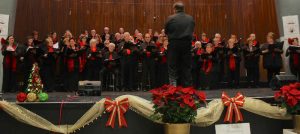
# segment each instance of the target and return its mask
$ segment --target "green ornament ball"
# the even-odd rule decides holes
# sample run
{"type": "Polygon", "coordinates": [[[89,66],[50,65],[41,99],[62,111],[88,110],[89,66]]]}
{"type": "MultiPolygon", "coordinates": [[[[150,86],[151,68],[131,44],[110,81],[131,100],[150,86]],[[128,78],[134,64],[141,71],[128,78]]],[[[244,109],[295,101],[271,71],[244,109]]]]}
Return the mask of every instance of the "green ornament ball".
{"type": "Polygon", "coordinates": [[[48,99],[48,95],[49,94],[45,93],[42,92],[38,94],[38,97],[41,102],[46,102],[48,99]]]}

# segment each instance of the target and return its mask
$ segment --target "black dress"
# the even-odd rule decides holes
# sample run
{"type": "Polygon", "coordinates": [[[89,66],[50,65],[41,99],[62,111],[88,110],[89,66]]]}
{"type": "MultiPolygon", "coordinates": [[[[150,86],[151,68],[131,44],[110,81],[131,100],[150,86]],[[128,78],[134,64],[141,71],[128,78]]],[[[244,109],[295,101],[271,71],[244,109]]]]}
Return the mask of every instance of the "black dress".
{"type": "Polygon", "coordinates": [[[162,46],[161,46],[158,52],[158,56],[157,69],[157,74],[159,75],[156,75],[157,81],[157,86],[159,87],[169,83],[168,74],[167,56],[167,50],[162,46]]]}
{"type": "Polygon", "coordinates": [[[100,79],[99,74],[102,67],[102,53],[100,49],[98,48],[97,48],[94,50],[93,50],[90,48],[89,48],[86,53],[87,55],[86,72],[86,80],[97,81],[100,79]]]}
{"type": "Polygon", "coordinates": [[[283,42],[279,43],[271,44],[265,44],[261,46],[261,51],[263,55],[263,66],[266,70],[267,69],[268,82],[270,82],[272,78],[276,75],[279,75],[280,71],[280,70],[282,67],[282,58],[281,54],[283,53],[282,47],[283,49],[283,42]],[[266,50],[267,50],[267,52],[263,52],[266,50]]]}
{"type": "Polygon", "coordinates": [[[42,81],[44,85],[44,90],[49,92],[53,91],[56,87],[56,79],[55,75],[56,71],[56,67],[58,54],[59,51],[56,50],[52,47],[43,46],[41,49],[42,49],[42,55],[41,55],[39,60],[40,64],[40,73],[42,80],[42,81]]]}
{"type": "MultiPolygon", "coordinates": [[[[1,49],[3,57],[4,55],[3,62],[3,80],[2,91],[5,92],[13,92],[17,90],[17,78],[16,74],[17,70],[17,52],[15,51],[9,51],[7,49],[8,45],[3,45],[1,49]]],[[[17,49],[17,45],[13,45],[12,48],[15,50],[17,49]]]]}
{"type": "Polygon", "coordinates": [[[225,80],[225,68],[226,70],[225,65],[226,64],[225,61],[226,56],[225,51],[225,42],[220,42],[218,46],[215,46],[215,50],[214,50],[217,55],[218,59],[218,64],[215,66],[219,66],[217,68],[219,73],[218,73],[217,77],[218,75],[218,81],[220,82],[224,82],[225,80]]]}
{"type": "Polygon", "coordinates": [[[260,51],[259,47],[253,46],[251,49],[247,44],[247,46],[243,48],[243,55],[245,59],[244,65],[246,69],[247,72],[246,77],[247,75],[248,86],[257,86],[259,79],[259,63],[260,51]]]}
{"type": "Polygon", "coordinates": [[[145,42],[141,45],[141,57],[143,69],[143,87],[146,91],[146,89],[151,89],[157,87],[157,84],[155,79],[156,77],[156,65],[157,53],[157,49],[155,44],[150,42],[149,43],[145,42]]]}
{"type": "Polygon", "coordinates": [[[30,73],[32,72],[32,68],[34,63],[38,63],[38,57],[40,57],[42,52],[41,52],[40,48],[36,47],[38,46],[30,47],[26,46],[24,54],[24,85],[23,89],[25,90],[26,89],[28,85],[28,81],[30,73]]]}
{"type": "Polygon", "coordinates": [[[200,87],[203,89],[208,90],[212,88],[215,88],[215,86],[218,80],[218,78],[216,78],[218,71],[218,55],[214,52],[210,53],[206,53],[206,52],[202,54],[200,58],[200,63],[201,61],[202,65],[200,69],[200,87]]]}
{"type": "Polygon", "coordinates": [[[128,90],[128,91],[137,89],[136,77],[138,61],[138,57],[139,51],[137,46],[131,42],[127,42],[123,41],[119,46],[119,53],[121,57],[121,75],[122,79],[121,84],[123,89],[124,87],[124,90],[128,90]]]}
{"type": "Polygon", "coordinates": [[[204,51],[202,48],[195,48],[193,49],[192,50],[192,68],[193,84],[194,88],[196,89],[200,88],[200,69],[202,65],[202,62],[200,60],[201,55],[205,52],[204,51]]]}
{"type": "Polygon", "coordinates": [[[119,62],[120,57],[118,56],[117,52],[106,52],[103,56],[103,62],[102,60],[103,66],[103,67],[100,72],[100,81],[102,82],[101,87],[102,85],[102,89],[104,89],[103,87],[108,84],[105,78],[107,78],[107,76],[110,72],[114,77],[112,78],[114,81],[114,87],[115,85],[116,89],[120,89],[120,75],[119,70],[120,60],[119,62]]]}
{"type": "Polygon", "coordinates": [[[231,87],[235,87],[235,88],[239,87],[240,71],[240,64],[241,58],[239,46],[235,46],[232,48],[226,48],[226,60],[228,72],[228,82],[230,86],[231,87]]]}
{"type": "Polygon", "coordinates": [[[73,49],[71,48],[67,48],[66,52],[66,56],[67,70],[67,75],[66,79],[67,79],[66,85],[66,89],[69,91],[77,91],[78,89],[79,74],[80,66],[80,59],[79,61],[80,52],[77,48],[73,49]]]}

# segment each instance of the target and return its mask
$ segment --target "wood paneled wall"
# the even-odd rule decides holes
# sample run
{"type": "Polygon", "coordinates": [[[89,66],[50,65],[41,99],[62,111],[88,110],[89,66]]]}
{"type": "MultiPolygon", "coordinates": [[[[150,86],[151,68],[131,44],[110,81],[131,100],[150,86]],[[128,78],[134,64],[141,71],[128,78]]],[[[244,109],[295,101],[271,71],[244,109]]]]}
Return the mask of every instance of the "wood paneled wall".
{"type": "MultiPolygon", "coordinates": [[[[104,25],[110,27],[112,32],[118,31],[119,27],[124,27],[126,31],[133,32],[136,28],[143,32],[150,28],[158,31],[163,28],[166,17],[173,13],[172,6],[175,0],[18,0],[15,28],[14,34],[17,38],[17,40],[24,41],[25,37],[35,30],[39,31],[42,36],[46,36],[49,32],[54,31],[61,35],[66,29],[70,29],[77,37],[84,30],[96,29],[98,33],[102,33],[104,25]],[[152,18],[156,16],[156,20],[152,18]]],[[[272,31],[278,34],[278,28],[276,14],[275,4],[274,0],[182,0],[185,4],[187,13],[191,14],[196,19],[196,27],[195,32],[198,34],[205,31],[210,36],[217,32],[221,33],[227,39],[232,33],[238,35],[243,38],[247,38],[248,34],[253,32],[257,34],[258,39],[262,42],[265,40],[265,36],[267,32],[272,31]]]]}

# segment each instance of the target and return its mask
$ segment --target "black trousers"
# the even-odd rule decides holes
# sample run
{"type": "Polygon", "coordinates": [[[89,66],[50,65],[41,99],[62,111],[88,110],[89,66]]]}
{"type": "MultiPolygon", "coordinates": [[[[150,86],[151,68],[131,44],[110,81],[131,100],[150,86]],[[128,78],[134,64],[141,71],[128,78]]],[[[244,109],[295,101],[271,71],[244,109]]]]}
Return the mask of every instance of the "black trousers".
{"type": "Polygon", "coordinates": [[[120,83],[119,70],[117,68],[111,69],[104,67],[103,67],[100,72],[100,80],[102,84],[101,85],[101,89],[103,90],[106,85],[107,87],[107,84],[109,84],[107,80],[106,82],[106,76],[107,78],[108,74],[113,74],[115,76],[114,80],[114,84],[116,85],[114,85],[118,90],[120,86],[120,85],[119,81],[120,83]]]}
{"type": "Polygon", "coordinates": [[[251,85],[252,83],[255,87],[258,83],[259,79],[259,67],[258,65],[254,65],[253,67],[246,68],[247,74],[247,80],[250,87],[251,85]]]}
{"type": "Polygon", "coordinates": [[[157,71],[156,71],[158,75],[156,75],[157,85],[159,87],[163,86],[164,85],[169,83],[168,76],[168,67],[167,63],[158,63],[157,66],[157,71]]]}
{"type": "Polygon", "coordinates": [[[55,88],[55,65],[42,65],[40,72],[42,81],[44,85],[44,91],[53,91],[55,88]]]}
{"type": "Polygon", "coordinates": [[[191,57],[192,59],[191,52],[191,41],[185,40],[170,40],[170,43],[168,47],[168,58],[167,56],[168,62],[168,67],[169,79],[170,85],[174,85],[175,86],[180,85],[184,87],[187,87],[192,85],[191,65],[191,57]]]}
{"type": "Polygon", "coordinates": [[[155,66],[155,60],[153,59],[144,59],[143,62],[142,67],[143,65],[143,88],[146,89],[147,85],[149,85],[149,89],[155,88],[157,85],[156,81],[155,80],[156,76],[155,78],[155,71],[156,73],[155,66]]]}
{"type": "Polygon", "coordinates": [[[121,84],[124,89],[129,91],[130,90],[136,90],[137,86],[136,77],[137,73],[137,69],[138,63],[134,57],[127,56],[123,56],[121,60],[121,75],[122,79],[121,84]]]}
{"type": "Polygon", "coordinates": [[[69,91],[78,91],[79,74],[79,70],[78,69],[74,69],[74,71],[70,72],[67,73],[67,84],[66,89],[69,91]]]}
{"type": "Polygon", "coordinates": [[[199,65],[195,65],[198,63],[192,63],[194,64],[192,68],[192,72],[193,84],[194,88],[196,89],[200,88],[200,71],[201,67],[199,65]]]}
{"type": "Polygon", "coordinates": [[[99,74],[102,67],[101,68],[102,64],[101,66],[101,60],[89,60],[86,65],[85,76],[87,77],[84,79],[88,80],[95,81],[99,80],[99,74]]]}

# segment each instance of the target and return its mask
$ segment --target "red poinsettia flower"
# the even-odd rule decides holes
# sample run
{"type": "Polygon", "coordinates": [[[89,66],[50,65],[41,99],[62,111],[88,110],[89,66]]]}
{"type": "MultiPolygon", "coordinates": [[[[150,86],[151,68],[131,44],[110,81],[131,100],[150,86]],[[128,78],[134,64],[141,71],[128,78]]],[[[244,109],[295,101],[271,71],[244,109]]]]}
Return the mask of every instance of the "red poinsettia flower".
{"type": "Polygon", "coordinates": [[[280,88],[280,91],[276,92],[274,96],[275,99],[280,99],[282,98],[285,104],[286,103],[289,107],[294,108],[300,101],[300,83],[295,83],[293,84],[287,85],[280,88]]]}
{"type": "Polygon", "coordinates": [[[195,89],[194,89],[190,87],[188,88],[183,88],[180,90],[184,93],[187,93],[192,95],[193,94],[195,93],[195,89]]]}
{"type": "Polygon", "coordinates": [[[193,107],[195,104],[195,102],[191,95],[187,94],[186,95],[182,95],[183,102],[190,107],[193,107]]]}
{"type": "Polygon", "coordinates": [[[195,117],[194,113],[200,106],[199,104],[201,101],[205,101],[206,97],[204,92],[198,91],[197,92],[194,88],[188,87],[188,88],[169,86],[171,85],[165,85],[161,87],[154,89],[150,91],[152,94],[152,101],[154,104],[155,113],[159,113],[162,114],[162,119],[168,123],[189,123],[193,121],[194,117],[195,117]],[[175,113],[173,114],[175,115],[179,115],[183,117],[179,117],[179,118],[178,120],[178,116],[177,116],[173,118],[177,120],[171,120],[173,119],[168,116],[163,116],[166,115],[170,115],[169,112],[175,113]],[[192,113],[194,116],[191,116],[192,113]]]}
{"type": "Polygon", "coordinates": [[[206,97],[205,92],[199,91],[197,91],[196,94],[201,101],[205,102],[206,101],[206,97]]]}
{"type": "Polygon", "coordinates": [[[299,99],[297,99],[293,96],[287,96],[287,100],[286,98],[287,103],[289,106],[294,107],[296,104],[297,106],[298,100],[299,99]]]}

